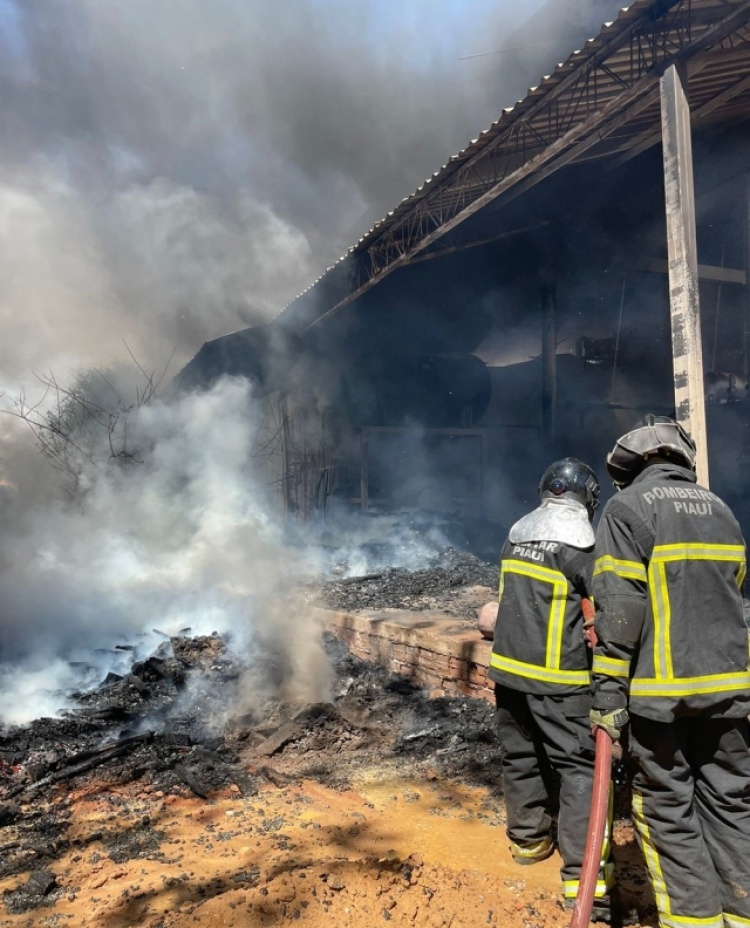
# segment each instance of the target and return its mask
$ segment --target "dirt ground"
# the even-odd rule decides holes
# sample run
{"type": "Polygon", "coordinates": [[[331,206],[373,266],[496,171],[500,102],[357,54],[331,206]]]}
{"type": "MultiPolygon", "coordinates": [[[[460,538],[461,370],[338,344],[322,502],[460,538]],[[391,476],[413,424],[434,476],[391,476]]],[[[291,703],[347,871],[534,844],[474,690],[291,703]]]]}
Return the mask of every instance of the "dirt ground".
{"type": "MultiPolygon", "coordinates": [[[[512,864],[500,828],[491,820],[476,817],[486,798],[480,791],[434,781],[418,783],[387,778],[387,771],[375,769],[370,782],[348,790],[333,790],[308,779],[281,786],[266,785],[254,798],[223,794],[204,801],[136,789],[92,789],[65,797],[74,809],[68,832],[70,846],[53,865],[57,886],[38,909],[10,914],[18,900],[17,880],[2,881],[6,911],[1,926],[70,926],[74,928],[167,928],[171,926],[273,926],[296,922],[315,928],[332,925],[362,928],[378,925],[468,928],[485,925],[513,928],[562,928],[570,923],[558,897],[558,857],[524,869],[512,864]]],[[[630,836],[619,835],[626,849],[630,836]]]]}
{"type": "MultiPolygon", "coordinates": [[[[301,707],[270,700],[251,717],[234,721],[226,731],[196,747],[173,735],[169,755],[164,742],[138,741],[131,754],[77,775],[48,774],[37,783],[15,785],[10,773],[0,799],[0,927],[67,926],[78,928],[273,926],[296,922],[314,928],[331,925],[366,928],[382,924],[436,928],[477,928],[478,924],[508,928],[562,928],[570,923],[561,901],[557,855],[532,867],[520,867],[511,861],[505,836],[499,758],[489,703],[476,699],[431,699],[407,682],[357,660],[329,635],[325,644],[337,678],[331,703],[301,707]]],[[[621,885],[640,913],[642,927],[657,925],[630,825],[622,820],[615,829],[616,863],[621,885]]],[[[228,662],[215,642],[200,642],[204,676],[210,675],[209,654],[225,669],[228,662]]]]}

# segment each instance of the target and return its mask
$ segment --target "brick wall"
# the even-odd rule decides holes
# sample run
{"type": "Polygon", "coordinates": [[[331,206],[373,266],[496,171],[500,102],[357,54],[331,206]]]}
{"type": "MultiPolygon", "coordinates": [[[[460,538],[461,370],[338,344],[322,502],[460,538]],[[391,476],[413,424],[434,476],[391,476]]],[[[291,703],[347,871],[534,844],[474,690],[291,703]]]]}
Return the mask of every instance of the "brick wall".
{"type": "Polygon", "coordinates": [[[419,685],[429,687],[434,695],[463,695],[484,698],[494,702],[494,689],[486,674],[491,652],[491,643],[483,638],[474,623],[437,613],[388,610],[347,613],[316,609],[326,627],[342,641],[354,655],[368,662],[379,664],[419,685]]]}

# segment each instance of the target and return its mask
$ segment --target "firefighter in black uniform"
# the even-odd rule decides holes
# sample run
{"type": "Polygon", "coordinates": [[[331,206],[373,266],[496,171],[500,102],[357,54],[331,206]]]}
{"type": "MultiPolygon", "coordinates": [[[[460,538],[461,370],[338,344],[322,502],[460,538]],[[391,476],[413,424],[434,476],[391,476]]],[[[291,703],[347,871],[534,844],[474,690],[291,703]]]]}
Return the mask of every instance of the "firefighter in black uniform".
{"type": "MultiPolygon", "coordinates": [[[[590,724],[590,654],[584,641],[581,599],[589,594],[595,538],[591,523],[598,503],[599,485],[592,469],[573,457],[551,464],[538,486],[542,504],[513,526],[501,554],[499,603],[489,675],[495,684],[498,736],[504,751],[502,765],[507,815],[507,831],[514,860],[523,865],[543,860],[553,853],[551,805],[551,771],[559,772],[560,784],[557,840],[563,863],[561,871],[565,899],[571,903],[577,895],[584,850],[594,768],[594,745],[590,724]]],[[[602,849],[602,873],[596,888],[595,916],[606,913],[611,877],[607,847],[602,849]]]]}
{"type": "Polygon", "coordinates": [[[662,928],[748,928],[750,924],[750,788],[748,632],[743,617],[742,587],[746,560],[745,545],[739,525],[724,501],[696,482],[694,441],[671,418],[648,416],[644,424],[620,438],[607,459],[607,468],[621,491],[605,505],[597,534],[594,586],[597,636],[592,673],[594,707],[590,719],[617,740],[629,720],[629,756],[633,780],[633,816],[654,892],[662,928]]]}

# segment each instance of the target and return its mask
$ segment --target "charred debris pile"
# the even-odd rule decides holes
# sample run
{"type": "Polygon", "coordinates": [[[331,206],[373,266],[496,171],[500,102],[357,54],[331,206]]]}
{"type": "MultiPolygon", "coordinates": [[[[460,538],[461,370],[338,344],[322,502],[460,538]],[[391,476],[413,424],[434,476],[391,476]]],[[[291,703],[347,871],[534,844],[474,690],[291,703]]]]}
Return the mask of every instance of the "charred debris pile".
{"type": "MultiPolygon", "coordinates": [[[[359,770],[372,767],[409,776],[459,780],[493,786],[485,814],[494,820],[500,814],[498,782],[499,750],[494,739],[491,707],[482,699],[430,699],[411,683],[355,658],[330,634],[323,637],[333,672],[330,700],[310,706],[290,704],[271,689],[253,700],[251,712],[239,717],[231,711],[240,680],[268,678],[236,656],[218,635],[193,637],[187,633],[165,640],[146,660],[135,660],[125,674],[110,674],[95,688],[68,696],[69,709],[59,718],[42,718],[28,725],[0,729],[0,878],[19,875],[21,883],[4,901],[9,913],[53,904],[59,889],[50,868],[60,855],[75,848],[78,839],[70,837],[69,827],[77,799],[136,788],[139,795],[198,796],[210,802],[212,794],[252,795],[263,787],[280,789],[300,778],[314,779],[333,789],[348,789],[359,770]]],[[[113,860],[153,855],[160,841],[157,824],[145,815],[137,828],[124,831],[114,821],[96,836],[113,860]]]]}
{"type": "MultiPolygon", "coordinates": [[[[437,610],[449,615],[476,621],[476,602],[464,594],[471,588],[478,587],[496,591],[498,584],[498,566],[487,562],[468,552],[449,548],[435,553],[429,558],[427,566],[416,570],[385,566],[357,576],[343,576],[321,582],[316,588],[314,598],[321,605],[344,611],[393,608],[416,611],[437,610]]],[[[339,573],[345,573],[348,565],[342,564],[339,573]]]]}
{"type": "MultiPolygon", "coordinates": [[[[148,770],[159,784],[168,787],[180,779],[195,786],[186,767],[175,769],[177,758],[189,753],[211,752],[221,766],[221,732],[205,719],[218,718],[225,696],[216,684],[220,681],[229,688],[237,684],[243,665],[230,653],[218,635],[195,637],[184,636],[167,637],[146,660],[135,660],[124,674],[110,672],[99,685],[86,691],[67,694],[68,709],[58,718],[42,718],[24,727],[11,727],[0,734],[0,783],[6,800],[25,799],[54,788],[55,784],[106,766],[114,775],[140,776],[148,770]]],[[[212,767],[207,771],[213,774],[206,785],[215,788],[226,782],[227,771],[212,767]]],[[[118,645],[120,651],[136,650],[136,646],[118,645]]]]}

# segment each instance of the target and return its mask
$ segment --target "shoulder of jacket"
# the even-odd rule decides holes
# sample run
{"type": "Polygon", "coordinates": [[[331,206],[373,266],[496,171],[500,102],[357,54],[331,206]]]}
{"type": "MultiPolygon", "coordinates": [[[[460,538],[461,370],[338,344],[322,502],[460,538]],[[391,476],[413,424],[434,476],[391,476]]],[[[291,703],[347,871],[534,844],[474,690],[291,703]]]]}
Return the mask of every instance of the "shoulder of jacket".
{"type": "Polygon", "coordinates": [[[629,487],[608,500],[601,515],[617,518],[621,518],[626,517],[628,513],[637,513],[644,501],[641,493],[639,493],[637,487],[629,487]]]}

